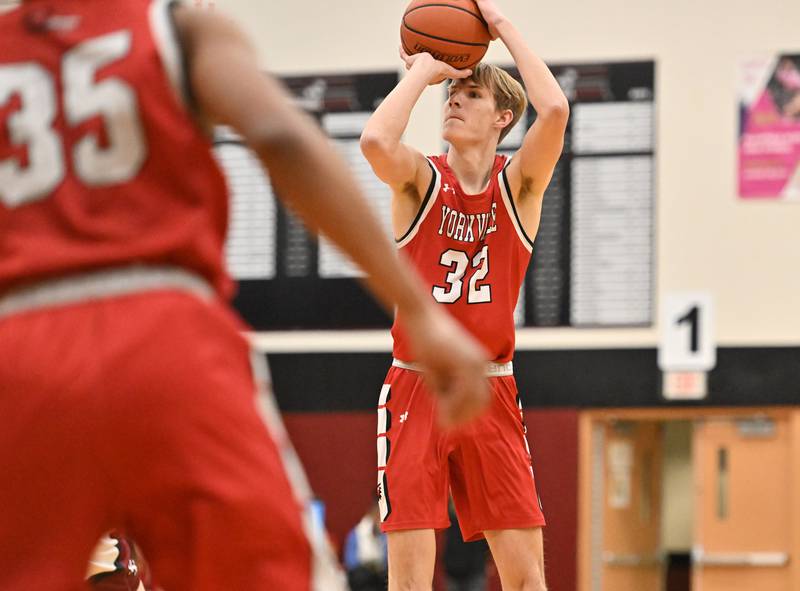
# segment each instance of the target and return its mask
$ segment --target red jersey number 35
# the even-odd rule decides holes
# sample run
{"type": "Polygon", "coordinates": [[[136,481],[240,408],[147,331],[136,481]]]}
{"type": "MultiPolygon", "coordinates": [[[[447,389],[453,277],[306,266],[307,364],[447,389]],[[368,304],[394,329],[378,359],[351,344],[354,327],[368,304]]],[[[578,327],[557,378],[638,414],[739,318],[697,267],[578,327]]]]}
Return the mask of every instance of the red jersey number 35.
{"type": "Polygon", "coordinates": [[[120,79],[108,77],[98,82],[95,78],[98,70],[126,57],[131,49],[131,32],[122,30],[85,41],[69,50],[62,59],[63,110],[65,124],[73,128],[94,117],[102,118],[108,140],[104,147],[97,136],[89,133],[76,142],[70,154],[66,154],[62,140],[54,126],[59,107],[53,74],[36,62],[24,62],[0,66],[0,110],[15,96],[19,96],[21,106],[7,118],[8,135],[13,147],[26,147],[28,161],[24,166],[17,157],[0,160],[0,202],[9,209],[44,199],[55,190],[65,177],[67,167],[64,159],[71,158],[76,177],[87,186],[106,186],[125,182],[135,177],[146,159],[147,148],[140,120],[136,95],[130,86],[120,79]]]}

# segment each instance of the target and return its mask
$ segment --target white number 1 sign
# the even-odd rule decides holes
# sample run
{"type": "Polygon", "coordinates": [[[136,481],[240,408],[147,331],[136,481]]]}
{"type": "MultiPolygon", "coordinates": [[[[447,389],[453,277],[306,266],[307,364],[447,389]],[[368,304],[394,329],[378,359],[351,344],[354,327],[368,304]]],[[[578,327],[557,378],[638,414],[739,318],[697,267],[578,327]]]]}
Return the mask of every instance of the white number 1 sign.
{"type": "Polygon", "coordinates": [[[716,365],[716,346],[714,333],[713,303],[711,294],[706,292],[673,292],[665,295],[662,304],[660,345],[658,355],[658,363],[661,370],[670,372],[683,371],[708,371],[716,365]]]}

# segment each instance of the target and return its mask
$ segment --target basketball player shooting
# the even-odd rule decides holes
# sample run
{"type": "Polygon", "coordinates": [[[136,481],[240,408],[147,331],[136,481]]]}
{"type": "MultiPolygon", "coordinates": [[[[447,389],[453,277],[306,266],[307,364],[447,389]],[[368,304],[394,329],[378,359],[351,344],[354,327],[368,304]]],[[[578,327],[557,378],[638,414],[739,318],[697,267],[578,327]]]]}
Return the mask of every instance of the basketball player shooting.
{"type": "Polygon", "coordinates": [[[315,230],[321,230],[368,272],[367,285],[386,307],[403,313],[417,360],[424,365],[451,421],[465,421],[480,411],[486,395],[481,346],[429,301],[413,272],[401,262],[344,163],[312,121],[296,109],[278,83],[259,69],[253,47],[226,18],[166,0],[30,0],[0,15],[0,418],[0,474],[0,590],[73,591],[83,588],[89,554],[103,532],[120,525],[140,544],[160,584],[171,591],[215,591],[222,590],[339,591],[344,585],[329,551],[311,541],[308,485],[276,411],[262,359],[251,352],[242,332],[246,328],[227,304],[234,288],[223,263],[228,194],[205,130],[214,122],[235,128],[267,168],[276,192],[315,230]]]}
{"type": "Polygon", "coordinates": [[[409,347],[405,316],[400,310],[393,325],[394,358],[379,400],[378,474],[383,530],[388,533],[390,591],[431,591],[435,557],[434,530],[448,526],[448,491],[452,493],[464,540],[487,539],[505,591],[544,591],[542,530],[545,521],[538,500],[518,394],[513,375],[514,330],[513,313],[532,250],[542,210],[543,195],[561,153],[568,116],[568,102],[548,68],[527,45],[517,28],[502,14],[493,0],[476,0],[492,38],[500,38],[513,56],[537,115],[518,152],[510,160],[495,153],[499,142],[526,111],[526,92],[509,74],[493,66],[479,63],[473,70],[458,70],[424,52],[411,55],[401,50],[408,72],[368,121],[361,139],[362,150],[378,177],[392,188],[393,228],[399,249],[423,277],[433,298],[489,350],[486,367],[492,392],[489,412],[466,426],[443,432],[431,417],[438,406],[418,374],[417,358],[409,347]],[[449,143],[447,154],[427,157],[400,141],[413,108],[427,86],[450,78],[443,114],[443,139],[449,143]]]}

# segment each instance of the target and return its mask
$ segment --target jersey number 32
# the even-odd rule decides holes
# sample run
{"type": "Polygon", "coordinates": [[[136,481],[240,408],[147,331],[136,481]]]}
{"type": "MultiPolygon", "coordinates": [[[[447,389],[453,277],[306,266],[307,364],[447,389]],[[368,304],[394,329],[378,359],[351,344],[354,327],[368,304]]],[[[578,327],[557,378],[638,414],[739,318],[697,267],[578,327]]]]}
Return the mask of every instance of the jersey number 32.
{"type": "MultiPolygon", "coordinates": [[[[464,277],[470,262],[469,255],[461,250],[449,249],[441,255],[439,264],[450,269],[445,278],[446,286],[435,285],[432,290],[432,294],[437,302],[449,304],[454,303],[462,297],[464,289],[464,277]]],[[[468,282],[467,293],[467,303],[474,304],[491,302],[491,286],[487,284],[479,285],[481,281],[485,280],[489,272],[488,245],[484,245],[482,249],[473,256],[471,261],[474,271],[468,282]]]]}

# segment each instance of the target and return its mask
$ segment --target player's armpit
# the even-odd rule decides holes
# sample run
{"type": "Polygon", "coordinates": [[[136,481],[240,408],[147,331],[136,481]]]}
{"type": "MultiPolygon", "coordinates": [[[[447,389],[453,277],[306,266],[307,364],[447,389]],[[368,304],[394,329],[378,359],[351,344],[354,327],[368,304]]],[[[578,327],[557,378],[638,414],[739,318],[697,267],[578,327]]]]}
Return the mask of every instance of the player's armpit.
{"type": "Polygon", "coordinates": [[[505,172],[510,192],[510,196],[514,201],[514,207],[523,229],[530,239],[534,240],[539,229],[539,222],[542,216],[542,203],[544,199],[544,191],[553,173],[551,169],[543,183],[537,183],[533,177],[523,174],[518,160],[519,156],[519,151],[506,168],[505,172]]]}
{"type": "Polygon", "coordinates": [[[564,104],[557,104],[537,113],[537,119],[527,132],[520,148],[509,167],[509,183],[519,182],[517,188],[512,184],[512,189],[520,189],[514,193],[521,196],[527,194],[538,195],[543,194],[552,177],[553,171],[562,153],[564,141],[564,135],[569,115],[569,108],[565,101],[564,104]],[[518,172],[518,176],[513,181],[510,174],[518,172]],[[523,186],[523,179],[528,179],[527,184],[523,186]]]}
{"type": "Polygon", "coordinates": [[[381,139],[380,136],[370,134],[368,130],[361,136],[361,149],[378,178],[388,185],[392,191],[392,218],[393,230],[396,240],[404,235],[416,216],[433,175],[432,171],[425,157],[420,153],[404,144],[395,142],[394,145],[381,139]]]}
{"type": "MultiPolygon", "coordinates": [[[[423,201],[428,190],[421,191],[416,181],[410,181],[399,187],[393,187],[391,208],[392,214],[392,227],[395,240],[400,241],[409,231],[420,210],[423,206],[423,201]]],[[[430,178],[427,183],[430,184],[430,178]]]]}

